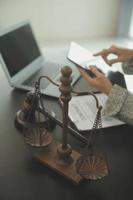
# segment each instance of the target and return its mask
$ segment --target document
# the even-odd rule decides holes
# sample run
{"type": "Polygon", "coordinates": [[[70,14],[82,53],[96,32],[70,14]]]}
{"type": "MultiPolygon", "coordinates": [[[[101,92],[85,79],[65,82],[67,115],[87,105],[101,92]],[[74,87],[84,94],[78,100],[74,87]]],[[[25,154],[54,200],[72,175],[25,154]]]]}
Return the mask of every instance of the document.
{"type": "MultiPolygon", "coordinates": [[[[96,102],[93,96],[91,95],[85,95],[83,96],[78,96],[72,97],[71,101],[69,103],[69,110],[68,114],[70,119],[76,126],[78,130],[83,131],[89,130],[92,129],[93,124],[96,116],[97,111],[96,102]]],[[[104,128],[107,127],[115,126],[120,125],[125,123],[121,121],[112,117],[108,117],[102,116],[102,124],[104,128]]],[[[108,97],[105,94],[99,93],[94,95],[98,96],[97,97],[99,101],[99,104],[103,106],[104,107],[108,97]]]]}

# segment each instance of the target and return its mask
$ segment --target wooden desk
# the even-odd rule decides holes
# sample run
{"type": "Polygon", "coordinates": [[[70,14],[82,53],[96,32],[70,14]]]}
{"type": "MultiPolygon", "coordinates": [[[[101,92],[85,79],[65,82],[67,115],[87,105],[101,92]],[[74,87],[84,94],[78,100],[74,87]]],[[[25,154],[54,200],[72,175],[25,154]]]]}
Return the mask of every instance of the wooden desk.
{"type": "MultiPolygon", "coordinates": [[[[56,199],[59,200],[79,200],[83,199],[86,200],[92,199],[93,200],[124,200],[133,198],[132,184],[133,180],[133,128],[127,125],[106,129],[104,131],[104,138],[98,142],[99,147],[106,152],[110,167],[110,171],[109,175],[102,179],[97,181],[84,182],[77,186],[72,185],[71,183],[59,175],[38,163],[32,159],[33,154],[41,149],[31,147],[25,144],[23,140],[23,136],[17,131],[14,125],[14,121],[15,115],[20,106],[26,92],[11,89],[8,84],[2,70],[0,70],[0,109],[0,200],[39,200],[43,199],[52,200],[56,199]]],[[[48,108],[53,109],[56,113],[57,117],[61,117],[60,107],[56,101],[50,98],[45,99],[48,108]]],[[[81,150],[83,145],[80,141],[76,140],[73,136],[69,135],[69,142],[74,149],[81,150]]],[[[57,126],[54,132],[54,137],[59,140],[61,139],[61,129],[57,126]]],[[[83,86],[83,82],[76,85],[77,88],[83,86]]]]}

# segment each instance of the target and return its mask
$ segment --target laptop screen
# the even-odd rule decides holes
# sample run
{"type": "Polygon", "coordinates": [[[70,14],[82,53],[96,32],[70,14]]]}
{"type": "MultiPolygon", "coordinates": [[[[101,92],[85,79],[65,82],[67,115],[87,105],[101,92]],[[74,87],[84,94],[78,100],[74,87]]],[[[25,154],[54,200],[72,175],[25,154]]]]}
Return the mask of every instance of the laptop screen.
{"type": "Polygon", "coordinates": [[[0,36],[0,52],[6,65],[8,70],[11,77],[13,76],[21,70],[25,68],[26,66],[37,58],[41,55],[40,51],[38,47],[31,28],[30,25],[31,24],[26,24],[24,25],[6,33],[0,36]]]}

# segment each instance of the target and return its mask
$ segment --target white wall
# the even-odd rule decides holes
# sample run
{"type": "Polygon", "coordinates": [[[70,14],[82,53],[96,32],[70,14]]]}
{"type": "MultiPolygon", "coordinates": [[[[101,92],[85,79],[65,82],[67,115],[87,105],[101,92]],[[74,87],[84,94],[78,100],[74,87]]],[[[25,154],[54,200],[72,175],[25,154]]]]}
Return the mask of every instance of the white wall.
{"type": "Polygon", "coordinates": [[[33,25],[34,30],[39,41],[51,40],[62,39],[80,39],[85,38],[83,39],[94,37],[115,36],[117,29],[117,25],[121,0],[0,0],[0,29],[2,29],[18,22],[25,19],[30,18],[33,25]]]}

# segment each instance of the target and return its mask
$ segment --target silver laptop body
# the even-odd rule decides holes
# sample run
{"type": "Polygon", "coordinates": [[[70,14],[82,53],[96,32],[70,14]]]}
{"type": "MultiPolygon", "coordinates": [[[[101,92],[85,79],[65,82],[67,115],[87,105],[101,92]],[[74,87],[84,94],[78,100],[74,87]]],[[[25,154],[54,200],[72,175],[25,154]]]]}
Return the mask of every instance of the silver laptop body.
{"type": "MultiPolygon", "coordinates": [[[[57,82],[59,82],[60,74],[60,69],[65,65],[62,63],[58,63],[54,62],[54,61],[50,63],[45,61],[44,57],[41,52],[38,45],[35,37],[29,20],[20,23],[10,28],[5,30],[0,33],[0,61],[6,76],[11,87],[18,88],[25,90],[33,90],[36,81],[40,75],[45,75],[49,76],[53,80],[57,82]]],[[[59,89],[48,81],[46,80],[42,80],[41,83],[41,90],[43,94],[48,95],[54,97],[59,97],[60,95],[59,89]]],[[[78,71],[75,66],[72,70],[73,70],[73,80],[72,84],[73,84],[77,81],[80,76],[78,71]]]]}

